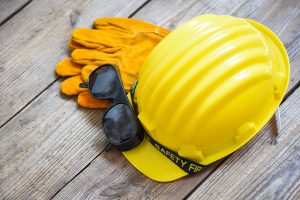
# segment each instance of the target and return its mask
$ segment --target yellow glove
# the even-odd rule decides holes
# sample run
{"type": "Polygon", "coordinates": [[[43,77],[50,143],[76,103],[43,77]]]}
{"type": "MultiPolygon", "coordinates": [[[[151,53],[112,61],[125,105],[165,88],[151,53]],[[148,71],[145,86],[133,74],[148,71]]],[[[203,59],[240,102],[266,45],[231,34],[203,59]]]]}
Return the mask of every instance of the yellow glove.
{"type": "Polygon", "coordinates": [[[86,65],[86,66],[82,68],[82,75],[76,75],[67,79],[62,82],[61,89],[62,93],[66,94],[67,95],[78,95],[77,101],[80,106],[87,108],[106,108],[110,106],[111,102],[107,100],[98,100],[93,97],[89,92],[87,88],[81,88],[79,87],[80,83],[86,83],[90,74],[94,69],[98,67],[99,66],[90,65],[86,65]]]}
{"type": "Polygon", "coordinates": [[[92,97],[85,88],[79,88],[79,83],[86,82],[91,72],[98,66],[107,63],[115,64],[118,68],[122,80],[125,88],[128,92],[133,83],[137,78],[140,66],[146,57],[150,52],[169,32],[168,30],[139,20],[127,18],[102,18],[94,20],[94,26],[96,29],[81,28],[74,31],[69,46],[74,50],[71,55],[71,58],[63,60],[57,65],[56,72],[62,76],[75,76],[63,81],[61,89],[63,93],[69,95],[78,95],[78,102],[80,106],[91,108],[104,108],[109,106],[111,102],[97,100],[92,97]],[[82,68],[85,64],[86,66],[82,68]]]}

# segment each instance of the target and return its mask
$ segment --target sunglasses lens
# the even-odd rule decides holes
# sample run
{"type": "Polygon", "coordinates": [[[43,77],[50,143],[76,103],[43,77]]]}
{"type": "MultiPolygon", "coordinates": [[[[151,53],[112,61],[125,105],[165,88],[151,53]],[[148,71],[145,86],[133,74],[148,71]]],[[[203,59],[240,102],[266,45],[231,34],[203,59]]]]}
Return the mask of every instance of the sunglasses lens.
{"type": "Polygon", "coordinates": [[[118,80],[118,76],[116,72],[113,68],[113,67],[109,65],[110,66],[103,66],[95,70],[91,76],[89,80],[89,85],[91,94],[96,98],[101,99],[107,99],[112,97],[113,95],[118,89],[119,83],[115,80],[118,80]]]}
{"type": "Polygon", "coordinates": [[[117,147],[119,150],[124,151],[129,150],[135,147],[142,141],[143,137],[140,126],[137,121],[135,115],[127,104],[117,104],[108,110],[105,115],[103,119],[103,123],[104,129],[106,134],[109,139],[110,143],[117,147]]]}

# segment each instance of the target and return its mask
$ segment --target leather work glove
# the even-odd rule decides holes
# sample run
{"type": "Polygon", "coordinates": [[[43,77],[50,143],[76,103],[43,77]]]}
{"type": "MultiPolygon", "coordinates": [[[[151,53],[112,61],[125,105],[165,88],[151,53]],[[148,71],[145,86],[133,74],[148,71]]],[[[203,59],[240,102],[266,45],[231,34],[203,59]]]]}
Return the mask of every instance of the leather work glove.
{"type": "Polygon", "coordinates": [[[86,83],[91,72],[100,65],[107,63],[113,64],[116,66],[123,83],[125,90],[128,91],[133,83],[137,78],[140,66],[146,57],[151,51],[170,31],[152,24],[135,19],[127,18],[99,18],[94,21],[94,29],[80,28],[73,31],[72,38],[68,44],[73,51],[70,58],[65,59],[58,63],[56,69],[57,74],[63,76],[74,76],[62,82],[61,90],[64,94],[71,95],[78,95],[78,104],[83,107],[92,108],[105,108],[109,106],[110,102],[106,100],[96,100],[90,95],[87,88],[79,88],[79,83],[86,83]]]}

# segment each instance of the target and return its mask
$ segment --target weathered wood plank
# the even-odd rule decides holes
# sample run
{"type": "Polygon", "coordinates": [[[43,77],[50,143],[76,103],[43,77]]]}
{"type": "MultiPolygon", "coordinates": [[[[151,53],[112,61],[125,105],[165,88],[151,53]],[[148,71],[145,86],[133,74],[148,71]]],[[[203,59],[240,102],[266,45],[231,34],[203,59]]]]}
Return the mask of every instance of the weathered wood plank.
{"type": "Polygon", "coordinates": [[[59,95],[59,90],[60,82],[56,82],[53,86],[48,89],[43,95],[34,101],[28,109],[24,109],[17,117],[13,119],[0,130],[0,194],[1,198],[12,199],[42,199],[49,198],[59,190],[67,182],[90,162],[99,153],[99,147],[104,145],[103,135],[99,127],[101,111],[97,110],[78,109],[75,101],[69,100],[59,95]]]}
{"type": "MultiPolygon", "coordinates": [[[[61,188],[98,155],[103,150],[105,139],[102,132],[99,128],[99,116],[101,112],[82,109],[78,111],[75,102],[62,99],[67,97],[58,96],[59,84],[55,83],[17,116],[4,126],[0,131],[0,148],[1,152],[0,161],[1,165],[0,182],[0,192],[4,197],[17,198],[48,198],[61,188]]],[[[214,166],[205,172],[173,183],[161,184],[151,181],[138,173],[123,157],[120,153],[114,151],[107,153],[103,153],[77,177],[61,191],[56,198],[90,197],[103,198],[123,198],[130,197],[139,199],[144,197],[151,198],[180,198],[185,196],[195,187],[200,184],[214,166]]],[[[181,22],[181,18],[188,18],[202,13],[197,8],[206,12],[219,6],[234,12],[241,10],[240,5],[229,5],[227,1],[223,1],[224,5],[207,1],[206,5],[211,5],[211,7],[203,8],[204,3],[191,2],[179,4],[177,10],[173,7],[173,2],[169,1],[161,4],[154,0],[157,6],[150,10],[151,3],[134,16],[145,16],[145,18],[138,17],[150,21],[147,17],[159,20],[160,16],[163,21],[168,16],[170,21],[166,20],[164,23],[171,27],[181,22]],[[163,11],[160,15],[155,11],[159,8],[171,14],[167,15],[163,11]],[[195,13],[190,13],[191,9],[195,13]]],[[[291,71],[295,71],[299,54],[295,54],[295,60],[291,71]]],[[[66,45],[61,42],[58,46],[66,45]]]]}
{"type": "Polygon", "coordinates": [[[205,0],[197,1],[190,1],[178,0],[174,1],[170,0],[161,1],[155,0],[143,8],[143,10],[147,9],[152,11],[144,13],[144,11],[138,12],[134,15],[134,18],[142,19],[150,22],[167,28],[172,30],[182,23],[196,16],[207,13],[224,14],[233,14],[243,6],[246,2],[245,0],[241,0],[237,1],[233,0],[218,0],[217,2],[205,0]]]}
{"type": "MultiPolygon", "coordinates": [[[[16,117],[0,129],[0,197],[11,199],[39,199],[49,198],[53,195],[99,154],[98,145],[103,146],[104,139],[97,141],[103,136],[97,127],[101,111],[78,109],[75,101],[67,101],[67,97],[58,95],[60,82],[56,82],[40,97],[35,100],[16,117]]],[[[0,29],[0,39],[3,48],[0,49],[1,77],[1,91],[0,100],[1,104],[0,121],[4,123],[5,119],[10,116],[56,79],[54,72],[54,67],[57,62],[68,53],[66,43],[72,27],[82,24],[87,24],[97,17],[117,15],[127,17],[146,1],[116,1],[113,6],[109,0],[91,1],[61,1],[57,2],[39,1],[33,2],[0,29]],[[16,35],[13,30],[17,31],[16,35]]]]}
{"type": "Polygon", "coordinates": [[[272,132],[270,127],[265,128],[262,132],[243,148],[231,156],[202,184],[198,188],[190,197],[189,199],[267,199],[296,199],[296,196],[300,194],[300,105],[300,87],[281,105],[282,117],[282,129],[276,143],[272,142],[270,136],[272,132]]]}
{"type": "MultiPolygon", "coordinates": [[[[185,196],[195,187],[199,184],[215,169],[216,165],[213,166],[204,173],[180,180],[173,183],[163,184],[154,182],[146,178],[136,171],[130,165],[124,158],[119,158],[122,154],[115,152],[104,152],[82,173],[77,177],[58,194],[54,199],[77,198],[98,198],[109,199],[113,198],[146,199],[179,199],[185,196]]],[[[153,3],[149,4],[134,16],[138,18],[150,21],[157,24],[163,25],[169,28],[173,28],[177,23],[181,23],[182,20],[195,16],[202,12],[210,12],[209,7],[211,6],[204,6],[205,4],[203,0],[192,5],[180,4],[182,11],[175,13],[176,8],[176,4],[168,5],[165,1],[165,4],[161,3],[157,4],[153,3]],[[164,11],[161,17],[158,7],[164,11]],[[145,12],[148,8],[152,12],[145,12]],[[198,7],[200,11],[196,11],[198,7]],[[151,15],[146,13],[152,13],[151,15]]],[[[211,7],[223,15],[229,10],[235,13],[242,9],[238,4],[235,10],[226,7],[226,11],[220,9],[216,6],[211,7]]],[[[295,67],[292,69],[293,73],[296,69],[295,67]]]]}
{"type": "Polygon", "coordinates": [[[82,1],[78,0],[66,1],[68,0],[56,1],[49,1],[43,0],[41,1],[33,1],[19,13],[1,27],[0,32],[0,44],[1,42],[0,54],[0,126],[13,116],[57,78],[54,72],[54,68],[57,62],[64,57],[68,57],[67,45],[67,41],[70,37],[71,30],[75,27],[82,26],[86,26],[92,23],[93,19],[103,16],[110,16],[114,15],[121,16],[128,16],[143,4],[146,0],[140,1],[136,0],[132,1],[128,0],[124,1],[118,0],[113,3],[108,0],[103,0],[99,1],[95,0],[82,1]]]}
{"type": "MultiPolygon", "coordinates": [[[[202,183],[209,174],[213,172],[219,162],[214,165],[203,173],[199,174],[170,183],[164,184],[155,182],[148,179],[135,170],[122,156],[120,153],[114,151],[109,153],[104,152],[96,159],[79,175],[66,186],[54,199],[58,199],[73,198],[78,199],[82,198],[121,199],[181,199],[188,195],[195,188],[202,183]]],[[[163,4],[154,2],[149,4],[134,16],[135,17],[142,19],[171,28],[175,27],[183,21],[187,19],[202,13],[211,12],[210,8],[214,9],[216,13],[227,14],[231,11],[235,15],[246,17],[263,12],[263,10],[257,10],[256,6],[261,6],[260,2],[252,1],[256,5],[247,4],[244,5],[240,4],[235,7],[229,8],[230,4],[226,4],[226,10],[222,10],[216,6],[207,6],[212,1],[201,1],[194,4],[179,4],[179,8],[175,6],[177,4],[168,4],[165,0],[163,4]],[[173,12],[177,10],[180,12],[173,12]],[[160,16],[161,11],[163,11],[160,16]]],[[[299,63],[298,61],[300,57],[299,53],[294,53],[295,49],[300,48],[295,46],[297,42],[292,42],[292,45],[287,45],[294,33],[288,33],[283,39],[289,51],[292,64],[292,72],[291,77],[294,82],[290,81],[290,86],[299,82],[299,77],[295,76],[299,63]]],[[[295,15],[290,21],[285,21],[288,25],[294,23],[297,19],[295,15]]],[[[280,29],[273,30],[280,36],[287,33],[280,32],[280,29]]],[[[272,25],[272,18],[269,20],[264,20],[272,25]]],[[[265,129],[270,130],[269,125],[265,129]]],[[[295,28],[292,29],[296,31],[300,32],[295,28]]],[[[280,2],[284,5],[284,0],[280,2]]],[[[221,3],[220,7],[224,6],[221,3]]],[[[279,21],[280,26],[282,21],[279,21]]],[[[273,14],[272,11],[269,15],[273,14]]],[[[261,22],[264,22],[262,18],[261,22]]]]}
{"type": "Polygon", "coordinates": [[[160,183],[153,181],[139,173],[124,157],[120,152],[114,150],[110,152],[103,152],[100,157],[95,160],[88,168],[88,170],[81,173],[53,199],[131,199],[182,199],[191,189],[199,184],[199,180],[205,178],[210,173],[211,169],[216,167],[216,165],[212,166],[209,170],[203,171],[203,173],[194,176],[190,176],[172,183],[160,183]]]}
{"type": "Polygon", "coordinates": [[[0,25],[10,18],[12,16],[18,12],[23,7],[31,1],[32,0],[3,0],[1,1],[0,2],[0,25]]]}
{"type": "MultiPolygon", "coordinates": [[[[64,96],[59,96],[59,83],[55,83],[14,118],[5,125],[0,131],[0,144],[1,154],[0,159],[1,167],[0,182],[1,196],[9,198],[48,198],[60,189],[97,156],[103,149],[106,139],[104,139],[98,123],[100,115],[97,111],[81,109],[76,112],[76,103],[72,101],[65,101],[64,96]]],[[[49,69],[44,69],[44,74],[53,74],[53,62],[58,60],[67,53],[66,48],[56,53],[52,53],[53,49],[65,46],[66,38],[57,43],[53,42],[49,51],[51,55],[45,65],[51,69],[51,73],[49,69]]],[[[194,0],[186,4],[178,4],[177,12],[173,9],[175,14],[181,11],[189,12],[189,8],[198,1],[194,0]]],[[[45,53],[40,53],[36,50],[35,60],[42,59],[40,65],[33,67],[38,71],[37,66],[45,67],[41,65],[45,60],[45,53]]],[[[38,41],[42,43],[42,39],[37,34],[38,39],[33,39],[34,43],[33,47],[37,47],[38,41]]],[[[182,179],[183,183],[190,180],[190,183],[194,183],[193,179],[198,179],[195,175],[192,179],[182,179]]],[[[13,46],[21,46],[22,42],[18,40],[14,44],[5,43],[13,46]]],[[[68,32],[71,27],[69,20],[66,26],[64,31],[68,32]]],[[[178,188],[177,183],[174,183],[173,191],[175,192],[178,188]]],[[[156,183],[152,181],[152,187],[159,188],[156,183]]],[[[132,168],[136,175],[146,179],[132,168]]],[[[147,8],[144,12],[145,13],[154,11],[147,8]]],[[[62,40],[54,35],[54,40],[62,40]]],[[[34,22],[29,22],[30,27],[34,25],[34,22]]],[[[42,31],[44,37],[48,34],[44,31],[42,31]]],[[[198,176],[204,176],[208,171],[198,176]]],[[[150,182],[147,178],[144,184],[150,182]]],[[[66,36],[61,30],[62,37],[66,36]]],[[[183,194],[177,193],[178,198],[183,194]]],[[[122,156],[123,162],[128,164],[122,156]]],[[[187,192],[190,185],[186,185],[187,192]]],[[[28,76],[24,76],[23,79],[28,79],[28,76]]],[[[173,4],[170,0],[168,6],[173,4]]],[[[90,10],[92,10],[93,5],[90,5],[90,10]]],[[[110,9],[106,12],[113,13],[110,9]]],[[[12,52],[11,46],[8,50],[12,52]]],[[[107,170],[114,170],[113,167],[107,170]]],[[[159,6],[159,1],[155,3],[159,6]]],[[[171,185],[168,190],[172,190],[171,185]]],[[[50,26],[53,30],[54,25],[50,26]]],[[[122,12],[119,8],[118,12],[122,12]]],[[[25,59],[29,63],[29,59],[25,59]]],[[[51,75],[49,79],[53,79],[51,75]]],[[[224,0],[224,5],[227,4],[224,0]]]]}

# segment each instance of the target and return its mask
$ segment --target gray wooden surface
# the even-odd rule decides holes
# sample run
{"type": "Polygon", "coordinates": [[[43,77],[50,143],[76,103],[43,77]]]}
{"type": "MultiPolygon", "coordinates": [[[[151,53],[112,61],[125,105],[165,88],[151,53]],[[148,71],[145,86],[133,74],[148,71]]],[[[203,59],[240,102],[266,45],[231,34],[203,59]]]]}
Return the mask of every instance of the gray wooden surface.
{"type": "Polygon", "coordinates": [[[299,98],[300,70],[300,2],[296,0],[254,0],[250,1],[234,0],[187,0],[154,0],[150,1],[142,0],[123,0],[51,1],[43,0],[21,1],[1,0],[0,5],[0,173],[0,199],[169,199],[300,199],[300,185],[300,102],[299,98]],[[291,65],[291,78],[286,99],[282,106],[283,129],[276,142],[272,142],[270,136],[275,125],[271,122],[252,140],[246,146],[225,159],[215,163],[203,172],[171,183],[158,183],[147,178],[140,173],[127,162],[120,152],[114,151],[107,152],[103,151],[106,140],[98,121],[104,110],[83,109],[77,106],[75,97],[68,97],[60,94],[59,89],[62,78],[55,75],[54,68],[57,62],[69,54],[67,44],[72,28],[90,26],[94,18],[105,16],[115,16],[132,17],[148,21],[172,29],[188,19],[204,13],[227,14],[254,19],[271,28],[283,41],[289,54],[291,65]]]}
{"type": "Polygon", "coordinates": [[[0,25],[1,25],[7,21],[11,18],[21,10],[32,1],[30,0],[1,0],[0,3],[0,25]]]}

